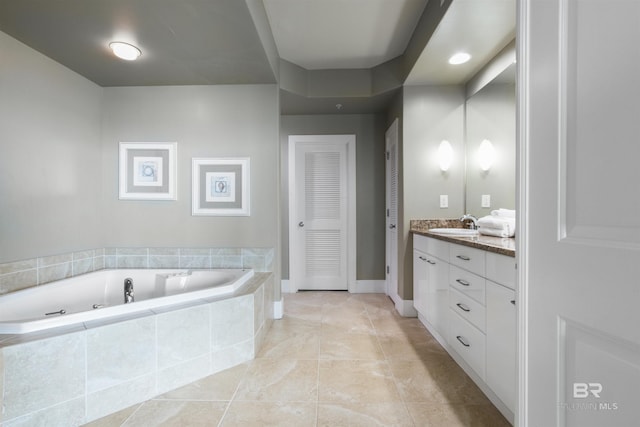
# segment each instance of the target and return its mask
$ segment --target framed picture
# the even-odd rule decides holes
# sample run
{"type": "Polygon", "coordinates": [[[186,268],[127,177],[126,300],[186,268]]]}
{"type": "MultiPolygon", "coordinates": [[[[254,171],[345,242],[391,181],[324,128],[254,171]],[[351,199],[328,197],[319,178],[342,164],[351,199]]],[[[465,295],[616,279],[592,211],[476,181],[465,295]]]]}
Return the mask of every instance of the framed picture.
{"type": "Polygon", "coordinates": [[[192,215],[215,216],[250,216],[250,158],[192,158],[192,215]]]}
{"type": "Polygon", "coordinates": [[[177,143],[121,142],[119,150],[119,198],[133,200],[176,200],[176,163],[177,143]]]}

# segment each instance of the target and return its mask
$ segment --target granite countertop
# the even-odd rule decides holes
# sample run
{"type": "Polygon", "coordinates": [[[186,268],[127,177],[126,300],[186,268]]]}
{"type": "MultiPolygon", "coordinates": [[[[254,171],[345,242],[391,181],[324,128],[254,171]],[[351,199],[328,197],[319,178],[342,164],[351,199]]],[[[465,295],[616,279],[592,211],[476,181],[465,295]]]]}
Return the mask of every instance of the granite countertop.
{"type": "Polygon", "coordinates": [[[457,219],[431,219],[427,220],[410,220],[410,232],[416,234],[422,235],[453,243],[460,244],[508,256],[515,257],[515,238],[505,238],[481,235],[473,236],[465,236],[445,235],[428,232],[432,228],[463,228],[461,222],[457,219]]]}

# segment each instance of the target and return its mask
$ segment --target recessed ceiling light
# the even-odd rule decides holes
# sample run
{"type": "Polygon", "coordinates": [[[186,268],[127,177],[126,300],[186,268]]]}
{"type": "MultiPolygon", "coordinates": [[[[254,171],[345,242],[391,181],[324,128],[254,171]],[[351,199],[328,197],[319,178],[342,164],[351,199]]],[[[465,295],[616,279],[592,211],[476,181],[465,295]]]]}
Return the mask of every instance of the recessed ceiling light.
{"type": "Polygon", "coordinates": [[[459,52],[450,57],[448,62],[453,65],[457,65],[465,63],[470,60],[471,56],[471,55],[465,52],[459,52]]]}
{"type": "Polygon", "coordinates": [[[108,45],[116,56],[122,59],[131,61],[137,59],[141,55],[141,51],[136,47],[130,44],[122,42],[112,42],[108,45]]]}

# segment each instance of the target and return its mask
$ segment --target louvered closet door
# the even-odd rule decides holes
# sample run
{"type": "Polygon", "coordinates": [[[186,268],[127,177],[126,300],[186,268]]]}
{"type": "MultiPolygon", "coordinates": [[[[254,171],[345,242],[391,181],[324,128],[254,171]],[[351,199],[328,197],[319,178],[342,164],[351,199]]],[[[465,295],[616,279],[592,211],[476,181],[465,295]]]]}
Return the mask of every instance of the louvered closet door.
{"type": "Polygon", "coordinates": [[[290,267],[297,269],[297,288],[303,290],[344,290],[348,289],[346,257],[347,253],[347,174],[346,164],[347,148],[345,144],[320,143],[304,143],[298,145],[296,151],[296,219],[298,226],[297,248],[291,248],[301,254],[296,265],[290,267]]]}

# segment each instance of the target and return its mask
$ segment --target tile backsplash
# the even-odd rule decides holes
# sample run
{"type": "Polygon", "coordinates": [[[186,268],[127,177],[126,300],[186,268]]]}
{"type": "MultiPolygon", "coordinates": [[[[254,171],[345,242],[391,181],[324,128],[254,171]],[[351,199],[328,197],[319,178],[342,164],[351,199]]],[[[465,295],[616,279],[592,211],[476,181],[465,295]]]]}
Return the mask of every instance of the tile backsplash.
{"type": "Polygon", "coordinates": [[[0,265],[0,295],[35,286],[103,269],[142,268],[172,268],[195,269],[224,268],[250,268],[258,272],[273,271],[274,248],[102,248],[17,261],[0,265]]]}

